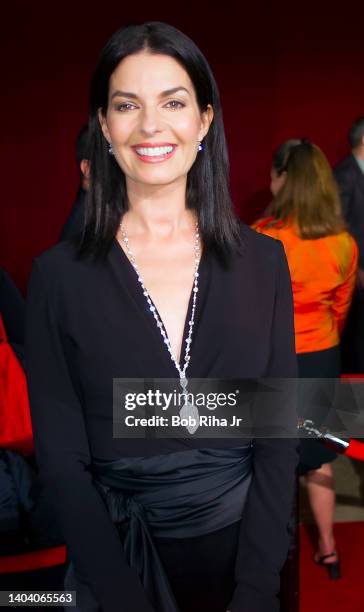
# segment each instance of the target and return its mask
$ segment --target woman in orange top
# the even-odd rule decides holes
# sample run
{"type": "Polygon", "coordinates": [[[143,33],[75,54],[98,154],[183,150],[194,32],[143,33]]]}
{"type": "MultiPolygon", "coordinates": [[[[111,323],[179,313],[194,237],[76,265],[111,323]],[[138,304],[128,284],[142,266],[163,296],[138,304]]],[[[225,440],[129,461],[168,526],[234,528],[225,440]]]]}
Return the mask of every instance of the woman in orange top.
{"type": "MultiPolygon", "coordinates": [[[[350,304],[356,276],[358,251],[355,241],[345,230],[337,188],[327,159],[318,147],[305,139],[286,141],[274,153],[271,174],[271,189],[274,199],[268,210],[269,216],[256,222],[254,226],[256,230],[282,241],[287,257],[291,275],[294,300],[295,332],[299,377],[304,378],[336,378],[340,376],[340,355],[339,348],[340,336],[350,304]]],[[[307,489],[312,510],[319,532],[318,550],[315,555],[315,561],[326,566],[332,578],[338,578],[340,574],[339,558],[335,548],[333,529],[335,498],[331,462],[337,455],[324,448],[317,440],[302,439],[300,446],[300,472],[306,474],[307,489]]]]}

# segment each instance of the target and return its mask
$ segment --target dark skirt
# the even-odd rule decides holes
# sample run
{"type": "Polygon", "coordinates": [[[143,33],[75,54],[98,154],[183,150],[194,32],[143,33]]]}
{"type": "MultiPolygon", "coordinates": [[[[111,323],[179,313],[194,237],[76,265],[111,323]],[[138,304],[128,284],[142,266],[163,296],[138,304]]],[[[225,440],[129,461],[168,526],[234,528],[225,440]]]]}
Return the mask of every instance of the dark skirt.
{"type": "MultiPolygon", "coordinates": [[[[235,564],[239,535],[240,521],[215,532],[206,535],[185,539],[153,538],[177,602],[180,612],[225,612],[232,598],[235,586],[234,577],[235,564]]],[[[75,573],[71,564],[67,573],[65,581],[65,590],[77,590],[77,606],[71,609],[75,612],[101,612],[100,608],[87,585],[83,583],[75,573]]]]}
{"type": "Polygon", "coordinates": [[[200,612],[204,610],[211,612],[225,612],[232,598],[235,586],[234,577],[235,565],[239,535],[240,521],[213,533],[180,541],[157,538],[155,542],[175,596],[180,612],[200,612]]]}
{"type": "MultiPolygon", "coordinates": [[[[335,387],[335,379],[339,379],[341,369],[339,344],[331,348],[319,351],[297,354],[298,366],[298,372],[299,378],[308,378],[312,379],[317,378],[317,385],[310,383],[310,388],[309,393],[300,394],[300,398],[298,412],[299,417],[308,418],[312,417],[312,399],[313,395],[318,396],[323,395],[327,398],[334,393],[335,387]],[[331,384],[329,379],[333,379],[331,384]]],[[[323,464],[332,462],[336,459],[337,454],[323,446],[318,440],[312,439],[300,438],[299,452],[300,458],[298,470],[299,474],[304,474],[311,470],[319,469],[323,464]]],[[[334,428],[334,423],[330,418],[328,409],[318,407],[314,412],[315,416],[315,424],[319,426],[324,424],[330,427],[330,422],[334,428]]]]}

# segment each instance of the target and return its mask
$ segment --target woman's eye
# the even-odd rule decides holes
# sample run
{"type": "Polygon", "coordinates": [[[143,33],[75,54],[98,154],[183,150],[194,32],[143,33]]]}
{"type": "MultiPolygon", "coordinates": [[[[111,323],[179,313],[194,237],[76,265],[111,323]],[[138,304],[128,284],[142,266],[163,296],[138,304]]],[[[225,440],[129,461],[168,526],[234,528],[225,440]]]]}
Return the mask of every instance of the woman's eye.
{"type": "Polygon", "coordinates": [[[136,106],[130,103],[122,103],[117,105],[116,110],[123,112],[125,112],[133,109],[136,106]]]}
{"type": "Polygon", "coordinates": [[[171,100],[165,105],[167,108],[171,108],[172,110],[176,110],[184,107],[186,105],[181,102],[176,100],[171,100]]]}

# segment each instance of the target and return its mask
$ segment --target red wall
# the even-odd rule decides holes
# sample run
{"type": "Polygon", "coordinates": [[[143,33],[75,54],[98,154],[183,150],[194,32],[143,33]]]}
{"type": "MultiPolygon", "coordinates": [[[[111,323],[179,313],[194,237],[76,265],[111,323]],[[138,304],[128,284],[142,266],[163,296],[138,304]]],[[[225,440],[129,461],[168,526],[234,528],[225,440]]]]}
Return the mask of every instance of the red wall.
{"type": "Polygon", "coordinates": [[[1,70],[2,140],[1,152],[2,186],[2,219],[0,231],[0,265],[8,270],[20,287],[24,289],[33,257],[55,243],[72,203],[78,182],[74,156],[74,142],[79,128],[86,120],[88,83],[99,51],[110,34],[120,26],[131,21],[164,20],[180,28],[194,39],[206,55],[214,71],[221,93],[231,161],[232,193],[240,215],[246,222],[251,222],[269,201],[268,180],[272,149],[285,138],[307,136],[320,146],[333,164],[347,152],[346,133],[353,118],[364,113],[364,102],[362,14],[356,12],[346,3],[347,12],[332,13],[333,4],[317,3],[287,3],[290,9],[279,3],[258,3],[247,8],[240,4],[240,14],[227,3],[219,3],[214,11],[209,3],[168,3],[165,7],[139,2],[137,11],[116,3],[59,3],[16,6],[12,15],[8,15],[1,38],[3,66],[1,70]]]}

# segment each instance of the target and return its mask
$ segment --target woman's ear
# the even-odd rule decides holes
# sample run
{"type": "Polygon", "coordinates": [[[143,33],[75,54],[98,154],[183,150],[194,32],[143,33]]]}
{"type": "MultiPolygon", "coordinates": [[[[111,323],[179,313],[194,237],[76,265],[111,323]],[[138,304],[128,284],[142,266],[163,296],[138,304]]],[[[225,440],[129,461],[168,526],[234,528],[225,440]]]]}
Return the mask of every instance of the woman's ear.
{"type": "Polygon", "coordinates": [[[209,103],[206,110],[202,113],[201,114],[201,127],[200,136],[199,140],[203,140],[203,139],[207,134],[211,124],[213,120],[214,114],[213,108],[209,103]]]}
{"type": "Polygon", "coordinates": [[[99,121],[103,134],[105,138],[108,142],[110,145],[111,141],[111,140],[107,124],[106,116],[103,113],[101,108],[99,108],[98,111],[98,117],[99,121]]]}

